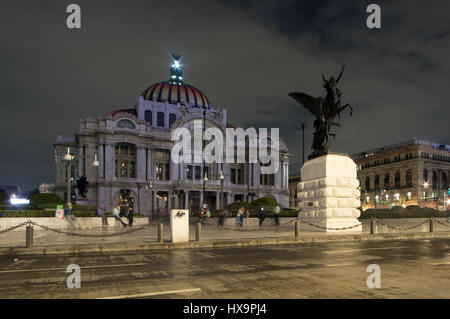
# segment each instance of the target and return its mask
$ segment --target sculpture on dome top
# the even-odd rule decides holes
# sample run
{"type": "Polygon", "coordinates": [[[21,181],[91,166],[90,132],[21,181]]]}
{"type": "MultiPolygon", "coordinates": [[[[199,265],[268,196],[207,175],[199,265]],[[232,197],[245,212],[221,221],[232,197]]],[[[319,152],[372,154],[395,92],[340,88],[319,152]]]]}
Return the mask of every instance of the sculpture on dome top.
{"type": "Polygon", "coordinates": [[[307,157],[310,159],[329,154],[329,150],[328,146],[329,136],[337,137],[334,133],[330,133],[331,126],[339,126],[341,125],[333,121],[337,115],[340,119],[340,114],[345,108],[350,108],[350,115],[353,115],[353,109],[350,104],[341,105],[341,101],[342,91],[337,86],[342,76],[345,66],[345,65],[341,67],[341,71],[337,79],[332,75],[328,80],[322,73],[323,86],[327,92],[325,98],[321,97],[314,97],[304,93],[296,92],[289,93],[290,98],[291,97],[310,111],[316,118],[314,122],[314,133],[312,149],[313,153],[307,157]]]}

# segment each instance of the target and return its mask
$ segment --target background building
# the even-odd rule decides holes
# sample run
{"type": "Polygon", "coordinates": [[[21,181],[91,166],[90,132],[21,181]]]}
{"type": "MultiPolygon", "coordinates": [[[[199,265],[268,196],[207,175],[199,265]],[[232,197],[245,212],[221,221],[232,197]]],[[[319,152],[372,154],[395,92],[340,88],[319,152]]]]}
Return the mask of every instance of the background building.
{"type": "Polygon", "coordinates": [[[298,209],[299,202],[297,198],[298,191],[297,190],[298,183],[301,182],[301,175],[299,174],[294,174],[290,176],[289,177],[289,202],[290,208],[298,209]]]}
{"type": "Polygon", "coordinates": [[[402,143],[386,146],[352,155],[353,159],[358,166],[358,178],[360,182],[362,209],[373,208],[382,208],[394,206],[402,206],[417,205],[423,207],[438,208],[442,210],[448,207],[448,190],[449,186],[448,179],[450,172],[450,145],[440,144],[414,139],[402,143]]]}
{"type": "Polygon", "coordinates": [[[169,81],[152,84],[139,96],[137,105],[133,108],[112,111],[96,119],[81,119],[79,132],[73,137],[58,136],[54,145],[56,165],[56,177],[55,190],[62,198],[67,199],[66,183],[68,178],[73,179],[73,183],[82,176],[86,176],[89,183],[87,195],[87,202],[96,205],[104,204],[107,210],[111,210],[113,204],[118,202],[120,195],[127,195],[133,197],[136,210],[144,214],[172,208],[198,209],[203,201],[203,179],[207,176],[205,198],[210,208],[214,209],[235,201],[251,201],[262,196],[273,196],[282,206],[289,206],[288,177],[289,156],[286,144],[280,138],[280,168],[275,175],[261,175],[259,163],[224,164],[216,163],[206,165],[204,170],[202,164],[175,164],[171,159],[171,132],[174,128],[183,127],[193,130],[193,121],[205,118],[206,128],[213,127],[220,129],[224,134],[227,127],[227,111],[223,109],[214,109],[206,96],[198,89],[184,82],[179,61],[175,60],[170,71],[169,81]],[[67,162],[64,157],[68,150],[74,155],[70,177],[66,172],[67,162]],[[97,166],[91,165],[97,159],[97,166]]]}

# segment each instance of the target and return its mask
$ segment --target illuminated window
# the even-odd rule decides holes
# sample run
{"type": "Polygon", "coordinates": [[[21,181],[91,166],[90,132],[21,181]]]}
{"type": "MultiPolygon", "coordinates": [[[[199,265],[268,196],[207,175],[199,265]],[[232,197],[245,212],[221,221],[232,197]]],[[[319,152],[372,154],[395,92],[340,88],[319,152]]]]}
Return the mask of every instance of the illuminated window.
{"type": "Polygon", "coordinates": [[[136,153],[134,144],[124,143],[120,143],[116,145],[115,150],[116,157],[115,164],[115,176],[123,178],[135,178],[135,169],[136,153]]]}
{"type": "Polygon", "coordinates": [[[411,200],[412,196],[412,194],[413,193],[409,192],[407,194],[407,199],[408,201],[411,200]]]}

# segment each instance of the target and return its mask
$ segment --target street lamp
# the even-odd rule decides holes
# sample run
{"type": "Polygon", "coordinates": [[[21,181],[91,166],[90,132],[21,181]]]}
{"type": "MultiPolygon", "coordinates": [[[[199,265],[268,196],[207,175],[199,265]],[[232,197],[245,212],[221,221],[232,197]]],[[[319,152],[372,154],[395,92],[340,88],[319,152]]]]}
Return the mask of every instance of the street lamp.
{"type": "Polygon", "coordinates": [[[93,166],[98,167],[100,164],[97,158],[97,154],[95,154],[94,162],[92,164],[93,166]]]}
{"type": "Polygon", "coordinates": [[[70,147],[67,148],[67,152],[64,156],[64,159],[68,162],[66,170],[67,180],[67,204],[70,204],[71,202],[71,174],[72,160],[74,159],[74,155],[72,154],[70,154],[70,147]]]}
{"type": "Polygon", "coordinates": [[[220,180],[221,184],[221,208],[225,207],[224,206],[224,194],[223,190],[224,182],[224,178],[225,178],[223,174],[223,171],[221,170],[220,180]]]}
{"type": "Polygon", "coordinates": [[[153,215],[154,208],[153,210],[154,204],[153,188],[153,184],[151,180],[150,182],[146,183],[145,188],[146,190],[150,189],[151,191],[151,198],[152,202],[151,209],[151,214],[153,220],[154,217],[154,213],[153,215]]]}

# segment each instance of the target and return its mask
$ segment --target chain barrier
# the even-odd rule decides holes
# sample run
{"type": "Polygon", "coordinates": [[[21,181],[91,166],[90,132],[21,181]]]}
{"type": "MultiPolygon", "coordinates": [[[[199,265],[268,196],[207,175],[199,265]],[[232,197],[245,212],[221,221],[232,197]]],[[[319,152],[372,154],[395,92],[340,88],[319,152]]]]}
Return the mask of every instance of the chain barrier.
{"type": "Polygon", "coordinates": [[[65,231],[58,229],[53,228],[43,225],[41,225],[33,221],[29,220],[22,223],[8,228],[0,231],[0,234],[5,233],[24,226],[31,225],[39,227],[45,230],[51,231],[57,233],[64,234],[69,236],[88,237],[100,238],[105,237],[111,237],[116,236],[133,233],[152,226],[149,224],[137,227],[121,232],[106,234],[84,234],[75,232],[65,231]]]}
{"type": "MultiPolygon", "coordinates": [[[[57,229],[42,225],[30,220],[8,228],[0,230],[0,234],[9,232],[24,226],[33,225],[42,228],[42,229],[70,236],[89,237],[97,238],[118,236],[133,233],[158,224],[167,221],[167,217],[160,220],[149,221],[149,224],[144,225],[137,227],[121,232],[106,234],[85,234],[57,229]]],[[[317,228],[329,230],[346,230],[355,228],[361,226],[362,223],[346,227],[336,228],[326,227],[311,223],[300,218],[294,218],[289,221],[271,226],[279,230],[279,227],[287,225],[297,221],[304,223],[317,228]]],[[[438,220],[432,217],[416,225],[407,227],[400,227],[387,224],[376,218],[373,219],[380,224],[386,227],[397,230],[408,230],[420,227],[428,223],[432,220],[446,227],[450,227],[450,224],[445,223],[438,220]]],[[[213,226],[220,230],[241,231],[253,232],[270,229],[271,228],[259,228],[255,229],[251,228],[245,228],[241,227],[237,228],[217,225],[216,223],[211,223],[204,220],[200,220],[201,223],[208,226],[213,226]]]]}
{"type": "Polygon", "coordinates": [[[432,219],[433,218],[429,218],[423,222],[419,224],[413,226],[407,227],[401,227],[389,225],[382,222],[379,219],[375,218],[374,218],[376,221],[382,225],[392,229],[399,230],[408,230],[416,228],[421,226],[427,223],[429,223],[430,219],[432,219]]]}
{"type": "Polygon", "coordinates": [[[450,227],[450,224],[448,224],[444,222],[442,222],[434,218],[432,219],[439,224],[444,225],[442,226],[450,227]]]}
{"type": "Polygon", "coordinates": [[[307,224],[314,227],[329,230],[345,230],[352,229],[358,227],[362,225],[362,223],[361,223],[351,226],[339,228],[336,228],[326,227],[314,224],[306,221],[300,218],[298,220],[303,223],[307,224]]]}
{"type": "Polygon", "coordinates": [[[2,230],[0,230],[0,234],[10,232],[8,231],[13,231],[13,230],[24,226],[29,225],[29,222],[31,221],[26,221],[28,222],[24,222],[19,224],[15,226],[10,227],[2,230]]]}

